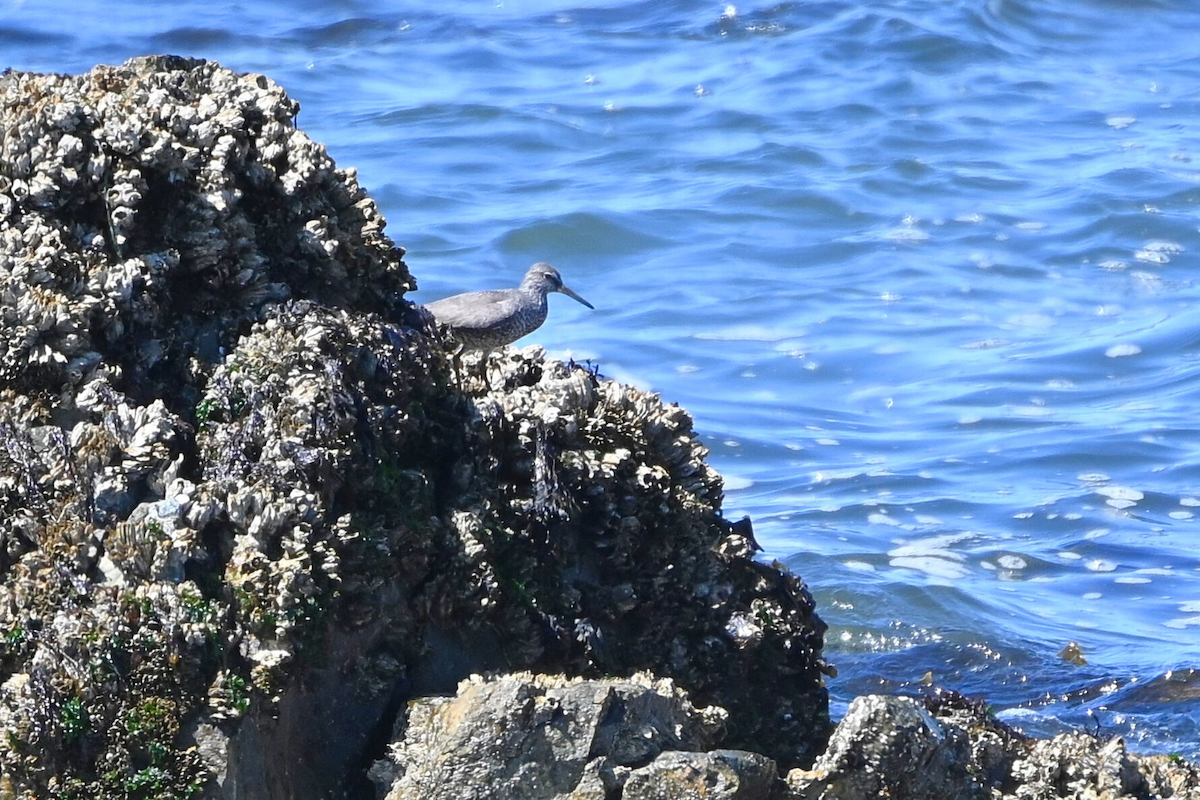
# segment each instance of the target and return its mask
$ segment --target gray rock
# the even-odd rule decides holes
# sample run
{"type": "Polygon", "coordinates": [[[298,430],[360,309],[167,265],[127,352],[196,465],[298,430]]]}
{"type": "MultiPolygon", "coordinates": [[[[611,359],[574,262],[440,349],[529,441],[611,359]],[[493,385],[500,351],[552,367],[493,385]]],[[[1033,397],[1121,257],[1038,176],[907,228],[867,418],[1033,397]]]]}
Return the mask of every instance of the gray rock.
{"type": "Polygon", "coordinates": [[[1074,798],[1093,800],[1200,797],[1200,766],[1167,756],[1141,757],[1128,753],[1122,739],[1104,739],[1084,733],[1067,733],[1045,740],[1029,739],[991,716],[985,703],[940,690],[925,699],[925,706],[911,699],[874,696],[857,698],[830,740],[829,748],[810,770],[791,770],[786,779],[792,800],[845,800],[877,797],[946,800],[983,797],[992,800],[1052,800],[1074,798]]]}
{"type": "Polygon", "coordinates": [[[715,750],[707,752],[686,752],[674,751],[661,754],[646,766],[632,771],[625,782],[621,800],[770,800],[784,797],[784,790],[774,762],[758,754],[735,750],[715,750]]]}
{"type": "Polygon", "coordinates": [[[639,675],[627,680],[582,680],[525,673],[494,678],[465,680],[454,698],[426,698],[412,703],[403,741],[394,746],[392,757],[403,774],[387,795],[387,800],[472,800],[604,797],[624,780],[630,769],[644,765],[669,750],[709,748],[718,736],[726,715],[718,708],[696,709],[671,682],[639,675]]]}
{"type": "Polygon", "coordinates": [[[1015,791],[1004,796],[1016,800],[1043,800],[1047,798],[1086,798],[1097,800],[1158,796],[1140,770],[1138,760],[1128,753],[1121,737],[1105,741],[1084,733],[1070,733],[1033,743],[1028,754],[1012,763],[1011,778],[1016,784],[1015,791]]]}
{"type": "Polygon", "coordinates": [[[796,769],[788,773],[786,780],[795,800],[865,800],[886,796],[895,800],[964,800],[986,796],[985,788],[974,779],[968,737],[961,728],[940,723],[916,701],[910,698],[873,695],[856,698],[834,732],[826,752],[819,757],[811,770],[796,769]]]}

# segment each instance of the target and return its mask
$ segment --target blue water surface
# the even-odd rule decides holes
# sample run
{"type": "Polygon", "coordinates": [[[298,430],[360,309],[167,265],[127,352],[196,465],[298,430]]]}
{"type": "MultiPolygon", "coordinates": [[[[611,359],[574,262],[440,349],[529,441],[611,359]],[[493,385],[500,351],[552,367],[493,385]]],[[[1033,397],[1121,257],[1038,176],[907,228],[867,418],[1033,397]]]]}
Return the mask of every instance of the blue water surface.
{"type": "Polygon", "coordinates": [[[807,578],[831,627],[826,648],[842,675],[830,683],[838,710],[855,694],[878,690],[920,692],[923,680],[989,698],[1004,719],[1035,733],[1078,727],[1125,735],[1135,748],[1200,758],[1200,637],[1200,294],[1195,267],[1200,245],[1200,4],[1147,0],[903,0],[891,2],[617,2],[589,7],[563,2],[229,4],[186,0],[170,4],[0,0],[0,43],[7,67],[72,73],[146,53],[190,54],[273,77],[303,104],[299,124],[373,191],[428,301],[461,290],[512,285],[533,260],[550,260],[597,311],[554,297],[550,321],[530,339],[687,406],[727,481],[727,513],[751,515],[767,552],[807,578]],[[1075,641],[1086,664],[1059,653],[1075,641]]]}

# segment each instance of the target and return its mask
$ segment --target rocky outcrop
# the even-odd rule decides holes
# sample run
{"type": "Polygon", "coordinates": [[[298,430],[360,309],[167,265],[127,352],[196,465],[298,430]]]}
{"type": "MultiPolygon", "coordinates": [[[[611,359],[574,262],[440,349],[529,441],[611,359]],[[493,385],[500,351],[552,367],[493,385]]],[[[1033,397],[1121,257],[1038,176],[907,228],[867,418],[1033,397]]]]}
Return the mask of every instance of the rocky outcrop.
{"type": "Polygon", "coordinates": [[[0,76],[0,459],[0,798],[361,798],[379,789],[396,797],[733,798],[1185,797],[1200,794],[1197,767],[1172,758],[1131,756],[1120,742],[1075,735],[1034,743],[990,719],[984,706],[942,693],[922,706],[902,698],[861,698],[830,738],[820,620],[805,584],[781,567],[754,562],[750,527],[721,517],[722,486],[683,409],[530,348],[500,352],[485,369],[451,359],[429,317],[403,297],[415,285],[371,198],[293,123],[297,107],[272,81],[192,59],[146,58],[72,77],[8,72],[0,76]]]}
{"type": "Polygon", "coordinates": [[[959,727],[941,725],[918,701],[905,697],[867,696],[857,698],[835,730],[828,747],[811,770],[793,770],[786,778],[795,797],[831,800],[851,800],[855,798],[888,797],[904,800],[923,798],[945,798],[949,800],[965,800],[983,796],[982,785],[975,779],[967,733],[959,727]]]}
{"type": "MultiPolygon", "coordinates": [[[[0,797],[362,797],[368,768],[407,701],[449,691],[473,672],[531,669],[574,676],[629,676],[646,669],[687,689],[694,702],[726,711],[724,744],[790,765],[811,763],[829,735],[820,620],[800,578],[752,560],[749,532],[721,518],[721,484],[682,409],[573,365],[547,360],[538,347],[508,351],[465,382],[425,315],[403,298],[414,284],[375,207],[354,178],[292,124],[297,106],[270,80],[187,58],[146,58],[72,77],[6,72],[0,81],[0,309],[6,330],[0,351],[0,797]]],[[[704,768],[721,772],[730,759],[714,756],[704,768]]]]}
{"type": "Polygon", "coordinates": [[[521,674],[465,680],[454,698],[427,699],[413,704],[386,757],[372,769],[380,797],[389,800],[450,797],[627,800],[689,800],[719,798],[746,800],[1005,800],[1190,798],[1200,796],[1200,768],[1173,757],[1131,755],[1120,738],[1106,740],[1079,732],[1041,741],[1025,737],[989,716],[986,705],[950,692],[934,692],[923,701],[907,697],[871,696],[857,698],[811,769],[792,769],[782,781],[777,763],[753,751],[719,749],[724,712],[718,708],[695,709],[679,687],[640,674],[626,681],[572,679],[521,674]]]}

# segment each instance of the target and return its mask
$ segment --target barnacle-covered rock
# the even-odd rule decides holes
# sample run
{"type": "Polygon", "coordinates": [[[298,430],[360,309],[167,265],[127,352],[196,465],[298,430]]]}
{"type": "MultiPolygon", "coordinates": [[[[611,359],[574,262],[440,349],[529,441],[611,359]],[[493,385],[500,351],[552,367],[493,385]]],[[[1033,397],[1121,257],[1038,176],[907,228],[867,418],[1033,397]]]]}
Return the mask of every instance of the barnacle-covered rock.
{"type": "Polygon", "coordinates": [[[499,631],[507,664],[591,675],[626,674],[641,668],[674,678],[700,702],[719,705],[731,711],[726,746],[756,750],[784,763],[807,763],[818,753],[829,725],[822,673],[829,669],[820,658],[824,628],[804,582],[779,567],[763,565],[729,551],[725,543],[742,538],[719,514],[723,486],[683,409],[651,394],[599,377],[584,368],[546,359],[540,347],[532,346],[493,358],[486,392],[471,398],[469,448],[454,466],[455,475],[467,477],[461,496],[480,499],[470,514],[452,520],[463,544],[460,585],[472,600],[456,613],[455,630],[471,630],[479,661],[491,667],[489,632],[499,631]]]}
{"type": "MultiPolygon", "coordinates": [[[[264,77],[240,75],[205,61],[165,57],[140,59],[74,76],[5,72],[0,81],[0,315],[6,334],[0,345],[0,696],[0,768],[5,796],[191,796],[210,781],[214,768],[176,741],[187,720],[242,716],[255,698],[268,706],[304,632],[314,631],[322,584],[377,543],[335,551],[328,540],[359,542],[378,527],[336,519],[310,536],[304,527],[321,512],[319,493],[297,484],[266,501],[259,483],[230,479],[243,465],[220,457],[204,465],[196,427],[239,452],[207,418],[231,411],[199,403],[206,389],[217,404],[225,396],[209,378],[241,336],[283,300],[319,297],[366,314],[392,311],[402,293],[413,286],[399,250],[383,234],[382,218],[351,172],[338,170],[322,148],[293,126],[297,105],[264,77]]],[[[387,568],[361,572],[334,591],[360,597],[392,574],[387,568]]],[[[288,449],[297,431],[288,431],[265,450],[272,468],[305,455],[288,449]]],[[[430,383],[428,366],[416,363],[404,386],[430,383]]]]}
{"type": "Polygon", "coordinates": [[[913,698],[874,695],[856,698],[831,739],[827,751],[819,758],[811,771],[793,770],[787,779],[793,792],[800,798],[852,798],[885,797],[912,800],[931,798],[966,800],[985,797],[985,789],[973,775],[968,738],[962,729],[951,725],[942,725],[913,698]]]}
{"type": "MultiPolygon", "coordinates": [[[[159,56],[73,75],[0,74],[0,486],[0,798],[316,798],[364,796],[367,768],[408,702],[434,724],[455,704],[430,699],[475,672],[530,670],[565,678],[517,677],[490,698],[517,697],[554,751],[558,687],[582,698],[656,698],[600,679],[652,671],[725,717],[724,750],[588,757],[581,740],[560,765],[538,761],[539,774],[567,770],[573,797],[779,796],[778,768],[811,767],[829,735],[821,623],[805,583],[782,567],[755,562],[752,529],[721,517],[722,486],[685,410],[529,348],[504,350],[483,370],[450,358],[426,316],[402,298],[414,282],[353,170],[337,169],[322,147],[293,126],[297,105],[272,81],[196,60],[159,56]]],[[[858,759],[853,730],[836,739],[818,774],[790,773],[793,797],[880,784],[877,763],[900,775],[920,753],[938,753],[937,731],[961,728],[946,755],[963,790],[1040,797],[1073,790],[1105,797],[1196,794],[1200,770],[1173,759],[1131,757],[1121,745],[1078,736],[1031,746],[969,703],[944,701],[930,713],[859,714],[857,721],[917,719],[889,750],[858,759]]],[[[418,773],[452,782],[483,764],[446,774],[412,744],[408,788],[421,793],[418,773]]],[[[680,697],[646,677],[641,685],[679,711],[680,697]]],[[[575,718],[606,724],[585,701],[575,718]]],[[[628,746],[671,740],[665,728],[628,746]]],[[[492,795],[450,785],[444,796],[492,795]]]]}
{"type": "Polygon", "coordinates": [[[405,700],[452,689],[469,674],[495,669],[626,676],[648,669],[685,687],[697,702],[729,710],[724,746],[759,750],[785,766],[811,762],[828,732],[819,618],[800,579],[747,558],[752,538],[720,517],[721,484],[683,409],[530,348],[499,353],[488,381],[467,380],[423,315],[402,298],[414,282],[353,170],[342,170],[292,123],[297,106],[274,82],[199,60],[142,58],[78,76],[0,75],[0,320],[8,333],[0,346],[0,797],[349,797],[405,700]]]}
{"type": "Polygon", "coordinates": [[[246,336],[210,382],[201,404],[208,409],[197,442],[208,489],[224,497],[222,517],[209,526],[209,536],[224,543],[222,582],[233,591],[236,632],[241,655],[255,666],[252,676],[261,689],[272,691],[284,668],[306,645],[320,640],[331,621],[327,615],[335,601],[340,614],[366,624],[380,621],[380,602],[398,604],[383,614],[382,622],[411,619],[400,594],[424,580],[438,543],[436,513],[421,471],[430,450],[427,408],[436,390],[430,378],[429,352],[415,337],[408,337],[374,319],[302,304],[288,306],[246,336]]]}
{"type": "Polygon", "coordinates": [[[921,701],[909,697],[863,696],[855,699],[812,769],[793,769],[786,776],[790,800],[847,800],[871,797],[980,800],[1025,800],[1057,798],[1087,798],[1091,800],[1123,800],[1135,798],[1188,798],[1200,796],[1200,767],[1175,756],[1146,756],[1129,753],[1123,739],[1081,732],[1065,733],[1042,741],[1023,735],[996,718],[985,701],[968,699],[954,691],[935,689],[921,701]]]}
{"type": "Polygon", "coordinates": [[[100,365],[97,353],[121,356],[113,388],[141,399],[160,399],[175,412],[192,410],[198,378],[207,374],[248,323],[259,318],[266,304],[288,298],[316,297],[368,311],[386,311],[412,283],[397,248],[382,234],[384,220],[351,171],[338,170],[323,148],[293,126],[298,107],[275,83],[260,75],[239,75],[207,61],[157,56],[72,76],[10,72],[0,77],[0,161],[0,306],[7,335],[0,343],[0,381],[29,389],[38,384],[71,393],[100,365]]]}

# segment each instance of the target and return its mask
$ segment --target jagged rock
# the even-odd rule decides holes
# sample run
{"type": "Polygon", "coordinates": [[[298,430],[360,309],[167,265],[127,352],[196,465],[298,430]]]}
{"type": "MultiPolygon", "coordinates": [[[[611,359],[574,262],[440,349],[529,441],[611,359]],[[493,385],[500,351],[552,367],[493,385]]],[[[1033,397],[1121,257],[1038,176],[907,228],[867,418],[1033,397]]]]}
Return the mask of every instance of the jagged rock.
{"type": "MultiPolygon", "coordinates": [[[[387,800],[437,800],[441,798],[493,800],[583,797],[593,794],[605,798],[639,768],[667,751],[708,748],[716,739],[725,720],[722,709],[696,709],[673,683],[638,674],[627,680],[583,680],[524,673],[488,679],[474,678],[463,682],[454,698],[426,698],[411,706],[403,740],[393,746],[392,757],[402,775],[387,793],[387,800]]],[[[749,772],[763,769],[755,761],[749,772]]]]}
{"type": "Polygon", "coordinates": [[[831,738],[828,749],[810,770],[791,770],[786,779],[792,800],[853,800],[882,797],[939,800],[986,798],[993,800],[1120,800],[1200,797],[1200,767],[1178,758],[1163,756],[1140,757],[1128,753],[1121,738],[1104,739],[1085,733],[1066,733],[1042,741],[1024,737],[988,715],[986,707],[948,691],[927,702],[936,718],[910,698],[875,696],[857,698],[831,738]]]}
{"type": "Polygon", "coordinates": [[[936,689],[924,702],[942,725],[965,731],[970,743],[970,772],[1000,800],[1050,800],[1054,798],[1089,798],[1093,800],[1118,800],[1122,798],[1182,798],[1200,797],[1200,767],[1182,759],[1164,756],[1138,756],[1128,753],[1121,738],[1105,738],[1083,733],[1065,733],[1046,740],[1036,740],[1022,735],[991,715],[986,703],[966,698],[955,692],[936,689]]]}
{"type": "Polygon", "coordinates": [[[887,796],[896,800],[963,800],[986,797],[985,788],[975,780],[969,759],[970,749],[967,734],[959,727],[940,723],[916,701],[910,698],[873,695],[856,698],[834,732],[826,752],[819,757],[811,770],[793,769],[786,779],[795,800],[864,800],[887,796]]]}
{"type": "Polygon", "coordinates": [[[318,297],[330,304],[382,312],[392,307],[396,295],[414,286],[397,249],[382,233],[384,220],[351,171],[337,170],[324,148],[293,126],[298,105],[265,76],[237,74],[208,61],[153,56],[75,76],[6,72],[0,79],[0,117],[4,129],[0,186],[0,297],[4,298],[6,336],[0,343],[0,383],[24,391],[48,387],[64,412],[87,383],[101,375],[117,390],[147,403],[160,398],[174,413],[191,412],[208,372],[266,305],[290,298],[318,297]]]}
{"type": "Polygon", "coordinates": [[[1060,735],[1052,739],[1033,743],[1027,756],[1016,760],[1012,767],[1012,775],[1019,785],[1013,796],[1022,800],[1063,797],[1117,798],[1141,795],[1145,788],[1143,777],[1119,738],[1104,743],[1085,733],[1060,735]]]}
{"type": "Polygon", "coordinates": [[[1176,755],[1151,755],[1137,758],[1138,769],[1142,773],[1147,791],[1154,797],[1165,798],[1187,798],[1200,797],[1200,764],[1189,762],[1176,755]]]}
{"type": "MultiPolygon", "coordinates": [[[[158,56],[73,76],[7,72],[0,81],[0,394],[0,796],[355,797],[363,786],[369,752],[406,699],[452,687],[474,671],[529,668],[578,675],[629,675],[646,668],[686,686],[698,703],[728,708],[726,745],[760,751],[789,765],[812,761],[829,732],[820,621],[804,582],[784,570],[750,561],[745,539],[720,514],[722,487],[684,410],[528,348],[498,353],[484,380],[462,382],[428,317],[402,297],[415,284],[358,179],[293,126],[297,105],[272,81],[196,60],[158,56]]],[[[579,792],[607,792],[618,769],[588,765],[579,792]]]]}
{"type": "Polygon", "coordinates": [[[922,699],[924,706],[944,726],[965,730],[969,741],[971,773],[983,785],[997,787],[1009,782],[1013,761],[1024,756],[1028,751],[1030,739],[997,719],[990,712],[987,703],[981,700],[968,698],[956,692],[936,687],[922,699]]]}
{"type": "Polygon", "coordinates": [[[1015,789],[1004,794],[1005,800],[1054,800],[1058,798],[1087,798],[1091,800],[1121,800],[1125,798],[1200,797],[1200,771],[1195,766],[1161,757],[1142,760],[1128,752],[1121,737],[1105,740],[1086,733],[1071,733],[1032,743],[1028,755],[1013,762],[1011,777],[1015,789]]]}

